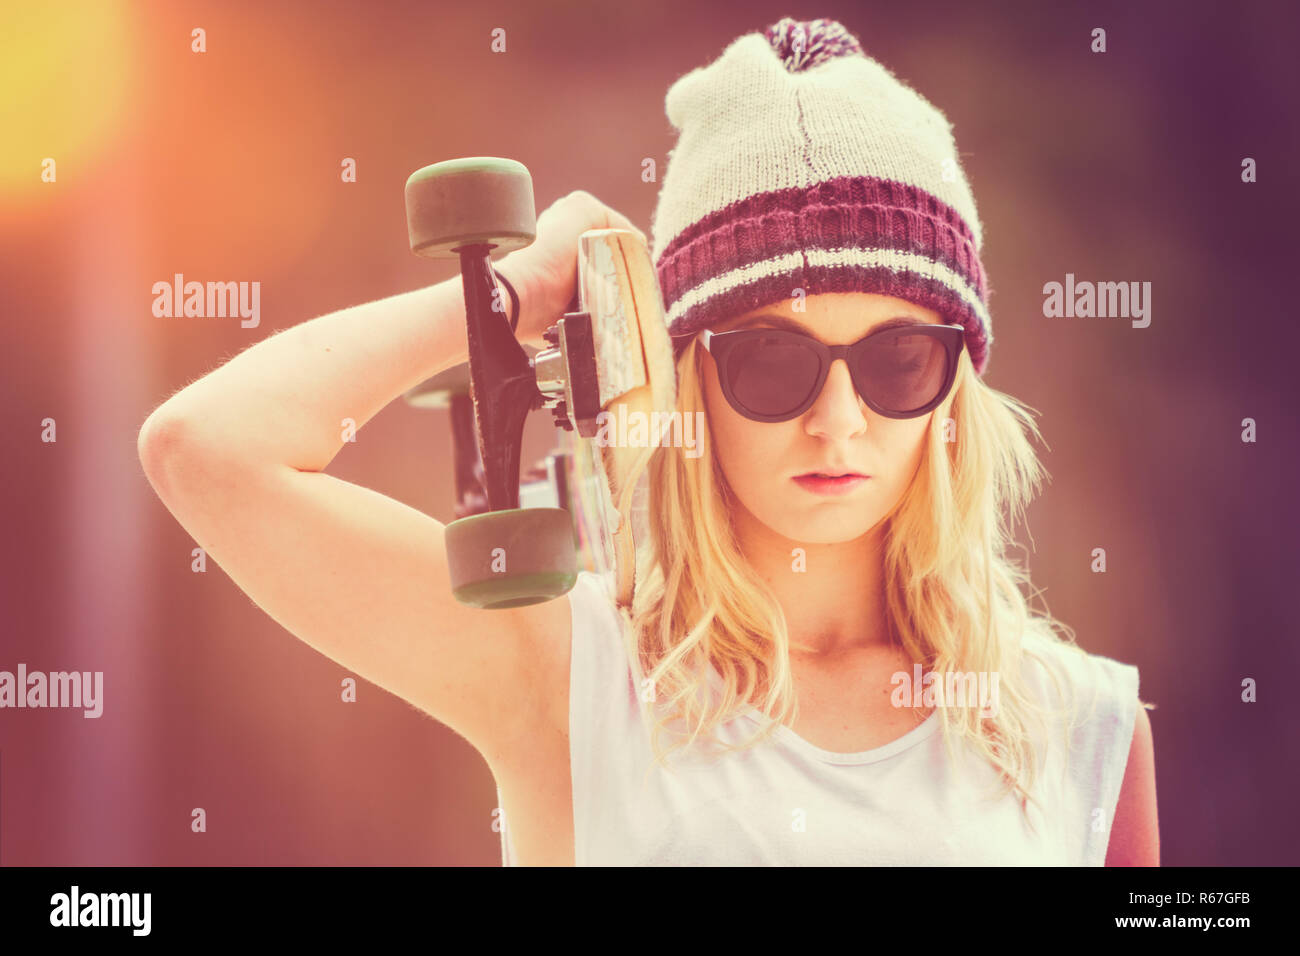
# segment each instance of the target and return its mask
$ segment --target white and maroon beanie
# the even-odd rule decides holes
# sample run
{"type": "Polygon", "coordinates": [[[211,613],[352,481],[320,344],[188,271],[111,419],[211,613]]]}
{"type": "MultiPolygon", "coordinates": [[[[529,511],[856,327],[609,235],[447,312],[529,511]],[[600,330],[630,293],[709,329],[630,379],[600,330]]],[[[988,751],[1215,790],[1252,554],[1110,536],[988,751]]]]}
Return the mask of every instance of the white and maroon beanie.
{"type": "Polygon", "coordinates": [[[966,329],[966,343],[976,373],[984,373],[992,340],[986,276],[979,257],[983,236],[971,190],[961,169],[950,124],[940,111],[863,52],[857,40],[837,21],[784,19],[763,31],[739,37],[712,63],[680,77],[666,93],[666,114],[680,136],[669,157],[652,223],[653,251],[668,323],[678,357],[693,334],[725,319],[803,294],[866,292],[898,297],[931,309],[966,329]]]}

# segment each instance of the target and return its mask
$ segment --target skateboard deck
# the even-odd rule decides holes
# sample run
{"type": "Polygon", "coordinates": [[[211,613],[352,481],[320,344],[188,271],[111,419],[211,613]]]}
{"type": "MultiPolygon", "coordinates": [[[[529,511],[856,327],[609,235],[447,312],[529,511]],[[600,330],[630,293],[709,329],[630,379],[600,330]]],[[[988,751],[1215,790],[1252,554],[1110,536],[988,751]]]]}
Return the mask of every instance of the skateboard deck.
{"type": "Polygon", "coordinates": [[[574,432],[564,432],[570,448],[572,511],[580,539],[580,554],[589,561],[589,569],[601,575],[620,606],[630,608],[636,581],[638,544],[645,542],[648,472],[638,466],[652,450],[646,445],[659,439],[652,428],[635,435],[623,426],[640,416],[645,423],[664,422],[676,409],[676,372],[659,286],[648,248],[638,235],[624,229],[589,230],[580,237],[578,260],[579,311],[590,315],[602,421],[579,421],[574,432]]]}

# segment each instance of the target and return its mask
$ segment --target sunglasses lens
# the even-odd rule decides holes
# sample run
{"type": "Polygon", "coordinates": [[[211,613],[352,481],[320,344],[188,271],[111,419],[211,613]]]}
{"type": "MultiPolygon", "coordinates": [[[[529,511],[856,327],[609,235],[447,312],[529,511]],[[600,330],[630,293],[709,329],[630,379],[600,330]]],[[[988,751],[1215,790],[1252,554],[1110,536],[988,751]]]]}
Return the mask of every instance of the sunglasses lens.
{"type": "Polygon", "coordinates": [[[929,335],[902,332],[877,337],[864,346],[858,353],[856,376],[869,390],[871,400],[881,407],[897,413],[908,413],[924,407],[936,398],[947,378],[948,366],[948,352],[940,338],[929,335]]]}
{"type": "Polygon", "coordinates": [[[809,396],[818,377],[819,359],[813,350],[787,336],[775,335],[756,335],[735,346],[729,366],[729,386],[734,397],[752,412],[767,416],[783,415],[800,406],[809,396]]]}

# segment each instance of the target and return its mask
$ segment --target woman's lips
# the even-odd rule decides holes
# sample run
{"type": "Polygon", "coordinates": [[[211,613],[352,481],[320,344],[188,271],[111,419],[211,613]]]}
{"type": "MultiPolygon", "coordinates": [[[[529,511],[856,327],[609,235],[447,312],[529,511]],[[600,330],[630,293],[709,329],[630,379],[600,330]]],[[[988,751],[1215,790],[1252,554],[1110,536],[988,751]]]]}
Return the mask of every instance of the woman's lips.
{"type": "Polygon", "coordinates": [[[792,479],[799,485],[809,491],[817,494],[834,496],[846,494],[868,480],[868,476],[853,475],[837,478],[828,478],[811,475],[802,475],[792,479]]]}

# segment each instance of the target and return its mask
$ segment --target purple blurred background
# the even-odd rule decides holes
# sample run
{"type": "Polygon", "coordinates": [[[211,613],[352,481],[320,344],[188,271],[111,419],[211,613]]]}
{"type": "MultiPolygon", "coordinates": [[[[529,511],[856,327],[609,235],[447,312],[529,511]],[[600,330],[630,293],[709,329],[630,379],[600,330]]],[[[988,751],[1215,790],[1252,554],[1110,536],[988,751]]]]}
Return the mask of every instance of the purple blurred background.
{"type": "MultiPolygon", "coordinates": [[[[416,167],[465,155],[510,156],[532,170],[539,211],[568,190],[586,188],[648,230],[658,185],[640,181],[644,156],[663,168],[674,138],[662,102],[672,80],[717,56],[731,39],[788,15],[841,19],[872,54],[949,115],[983,221],[996,338],[986,381],[1039,410],[1050,482],[1019,532],[1037,588],[1086,649],[1138,665],[1154,729],[1164,864],[1300,864],[1300,826],[1293,811],[1300,720],[1285,683],[1300,664],[1290,599],[1300,575],[1296,543],[1295,309],[1283,291],[1297,252],[1297,12],[1293,4],[765,3],[79,3],[3,13],[0,108],[0,294],[10,341],[0,353],[0,414],[7,507],[0,579],[0,669],[104,671],[105,713],[95,721],[68,710],[0,710],[0,863],[11,865],[294,864],[498,864],[494,782],[479,754],[453,732],[362,680],[358,704],[338,706],[342,670],[266,617],[215,565],[193,574],[188,536],[151,491],[136,456],[137,429],[156,404],[255,341],[323,313],[443,280],[456,268],[409,254],[402,185],[416,167]],[[152,284],[179,272],[198,280],[260,280],[262,325],[243,329],[238,319],[154,318],[152,284]],[[1152,282],[1152,322],[1143,330],[1122,319],[1044,318],[1043,283],[1076,280],[1152,282]],[[190,833],[190,810],[207,808],[208,833],[190,833]],[[1108,53],[1089,52],[1092,28],[1106,28],[1108,53]],[[1257,704],[1240,702],[1242,679],[1259,681],[1257,704]],[[507,30],[507,53],[489,52],[494,27],[507,30]],[[342,158],[356,158],[358,182],[340,181],[342,158]],[[1241,182],[1242,158],[1258,162],[1258,183],[1241,182]],[[192,28],[206,29],[207,53],[191,53],[192,28]],[[1108,572],[1090,571],[1094,547],[1106,548],[1108,572]],[[40,441],[44,418],[57,420],[57,443],[40,441]],[[57,182],[41,182],[43,158],[57,160],[57,182]],[[1245,417],[1257,421],[1257,442],[1240,440],[1245,417]]],[[[373,420],[328,469],[449,522],[453,507],[447,412],[412,410],[399,399],[373,420]]],[[[526,428],[525,463],[552,447],[553,428],[538,414],[526,428]]]]}

